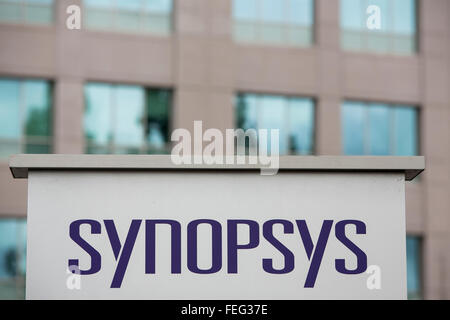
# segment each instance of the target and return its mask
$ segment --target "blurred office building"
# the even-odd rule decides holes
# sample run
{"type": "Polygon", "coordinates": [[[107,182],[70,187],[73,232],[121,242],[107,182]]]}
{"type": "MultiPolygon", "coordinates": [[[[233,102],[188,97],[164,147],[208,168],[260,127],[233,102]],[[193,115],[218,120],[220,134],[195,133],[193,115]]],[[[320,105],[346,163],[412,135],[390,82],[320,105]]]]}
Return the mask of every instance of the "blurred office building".
{"type": "Polygon", "coordinates": [[[280,128],[280,153],[286,155],[331,155],[426,156],[427,169],[418,179],[406,185],[407,275],[408,297],[412,299],[450,299],[450,0],[123,0],[0,0],[0,298],[24,298],[25,282],[27,195],[27,181],[13,180],[8,167],[8,158],[11,154],[26,153],[158,154],[171,152],[170,133],[176,128],[193,129],[193,120],[203,120],[203,128],[280,128]],[[70,4],[81,7],[81,30],[69,29],[66,24],[70,4]],[[374,11],[366,10],[373,5],[380,9],[381,28],[368,28],[367,21],[374,11]]]}

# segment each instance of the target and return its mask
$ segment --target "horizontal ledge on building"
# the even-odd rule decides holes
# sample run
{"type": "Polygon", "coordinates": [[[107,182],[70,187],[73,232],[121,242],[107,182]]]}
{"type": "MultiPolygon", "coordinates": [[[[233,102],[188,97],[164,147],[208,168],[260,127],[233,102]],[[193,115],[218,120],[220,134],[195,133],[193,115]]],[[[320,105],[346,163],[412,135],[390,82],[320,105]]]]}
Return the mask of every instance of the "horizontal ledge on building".
{"type": "MultiPolygon", "coordinates": [[[[215,164],[211,165],[205,164],[184,164],[178,165],[172,162],[170,155],[79,155],[57,154],[43,154],[39,155],[29,154],[19,154],[10,157],[9,166],[14,178],[28,178],[28,170],[45,170],[118,171],[193,170],[239,171],[269,169],[269,167],[259,164],[249,164],[248,157],[244,164],[237,164],[237,158],[233,157],[233,164],[215,164]]],[[[406,181],[412,180],[425,169],[425,160],[423,156],[305,156],[279,156],[279,171],[346,172],[404,172],[406,181]]]]}

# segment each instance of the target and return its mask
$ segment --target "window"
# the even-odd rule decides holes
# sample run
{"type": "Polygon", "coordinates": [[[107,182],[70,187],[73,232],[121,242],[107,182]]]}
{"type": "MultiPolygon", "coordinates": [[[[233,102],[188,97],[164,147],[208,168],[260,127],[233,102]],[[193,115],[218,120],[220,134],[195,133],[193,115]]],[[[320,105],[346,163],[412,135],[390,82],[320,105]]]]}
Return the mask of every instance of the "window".
{"type": "Polygon", "coordinates": [[[84,0],[85,24],[86,28],[99,30],[128,32],[135,33],[150,33],[162,35],[166,35],[171,32],[172,24],[172,0],[84,0]]]}
{"type": "Polygon", "coordinates": [[[234,38],[237,42],[252,43],[262,43],[278,45],[299,46],[310,46],[313,41],[314,7],[314,0],[233,0],[234,38]]]}
{"type": "Polygon", "coordinates": [[[412,236],[407,236],[406,247],[407,245],[407,287],[408,299],[422,299],[422,293],[421,272],[422,274],[421,267],[422,254],[421,251],[421,238],[412,236]]]}
{"type": "Polygon", "coordinates": [[[350,102],[345,102],[342,107],[342,119],[343,133],[342,138],[345,155],[385,155],[410,156],[418,154],[418,113],[416,108],[409,106],[391,105],[376,103],[350,102]]]}
{"type": "Polygon", "coordinates": [[[23,219],[0,219],[0,300],[7,299],[25,299],[25,294],[26,250],[26,221],[23,219]]]}
{"type": "Polygon", "coordinates": [[[171,107],[172,95],[171,90],[161,89],[148,89],[138,86],[116,85],[97,83],[91,83],[85,86],[85,105],[84,128],[87,145],[87,153],[102,154],[112,153],[117,154],[162,153],[169,153],[168,144],[170,139],[169,132],[169,112],[171,107]]]}
{"type": "Polygon", "coordinates": [[[417,51],[417,45],[416,34],[417,30],[416,5],[416,0],[340,0],[340,9],[341,43],[342,49],[354,51],[366,51],[379,53],[406,54],[410,54],[417,51]],[[367,20],[373,13],[367,13],[366,10],[371,5],[377,5],[380,9],[380,16],[381,24],[380,29],[370,30],[367,26],[367,20]]]}
{"type": "Polygon", "coordinates": [[[53,0],[0,0],[0,22],[33,24],[40,24],[47,25],[53,23],[53,0]]]}
{"type": "Polygon", "coordinates": [[[24,80],[0,79],[0,157],[6,157],[12,154],[21,153],[51,153],[51,96],[51,86],[48,81],[36,80],[24,80]]]}
{"type": "Polygon", "coordinates": [[[313,153],[314,143],[314,104],[313,99],[270,95],[246,94],[238,94],[236,102],[236,119],[237,127],[246,130],[251,128],[256,129],[279,129],[280,140],[279,143],[279,148],[280,155],[293,154],[309,155],[313,153]]]}

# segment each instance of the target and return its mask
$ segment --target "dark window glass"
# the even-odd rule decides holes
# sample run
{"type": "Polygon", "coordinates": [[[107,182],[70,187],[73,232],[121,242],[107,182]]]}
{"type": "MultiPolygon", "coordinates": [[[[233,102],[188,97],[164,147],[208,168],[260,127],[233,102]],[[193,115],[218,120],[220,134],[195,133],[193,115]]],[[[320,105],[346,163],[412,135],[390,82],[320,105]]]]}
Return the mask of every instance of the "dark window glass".
{"type": "Polygon", "coordinates": [[[171,91],[167,90],[149,89],[147,92],[147,105],[146,103],[147,116],[145,120],[145,137],[149,146],[148,153],[158,152],[158,150],[162,150],[170,139],[169,122],[169,115],[172,99],[171,91]]]}

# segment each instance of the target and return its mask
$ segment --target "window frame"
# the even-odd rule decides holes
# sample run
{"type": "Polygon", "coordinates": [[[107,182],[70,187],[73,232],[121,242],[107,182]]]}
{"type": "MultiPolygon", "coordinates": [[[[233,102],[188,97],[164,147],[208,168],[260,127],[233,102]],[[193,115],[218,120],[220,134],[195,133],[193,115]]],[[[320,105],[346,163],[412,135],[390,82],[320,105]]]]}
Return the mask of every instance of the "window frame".
{"type": "MultiPolygon", "coordinates": [[[[20,135],[18,139],[8,139],[0,136],[0,144],[5,143],[13,143],[17,142],[18,146],[18,153],[26,153],[26,146],[29,142],[40,145],[44,145],[48,147],[48,153],[44,154],[51,154],[54,150],[54,83],[52,80],[43,78],[24,78],[0,77],[0,80],[4,80],[17,82],[19,87],[18,107],[19,109],[19,119],[20,135]],[[48,137],[27,135],[26,132],[26,119],[27,115],[26,102],[27,100],[24,91],[24,86],[27,81],[38,81],[45,82],[48,86],[48,119],[49,133],[48,137]]],[[[0,159],[9,157],[7,156],[0,156],[0,159]]]]}
{"type": "Polygon", "coordinates": [[[25,299],[25,293],[26,265],[27,253],[27,230],[27,219],[24,217],[11,217],[8,216],[4,217],[0,217],[0,223],[7,221],[14,221],[15,226],[16,230],[15,249],[15,256],[17,264],[16,267],[16,275],[4,277],[0,277],[0,292],[4,286],[6,287],[15,288],[15,296],[10,298],[17,299],[25,299]],[[23,275],[21,272],[21,267],[22,257],[25,262],[24,269],[25,273],[23,275]],[[20,224],[24,223],[25,230],[21,229],[20,224]],[[20,237],[25,235],[25,242],[22,237],[20,237]],[[26,233],[22,234],[23,230],[26,233]],[[22,249],[25,249],[23,254],[22,249]]]}
{"type": "Polygon", "coordinates": [[[406,239],[410,238],[413,239],[417,240],[418,243],[417,266],[419,270],[418,275],[419,285],[418,292],[416,292],[417,296],[415,297],[411,297],[408,288],[407,289],[407,298],[411,300],[412,299],[424,299],[424,257],[425,241],[424,236],[420,234],[408,233],[406,235],[406,239]]]}
{"type": "MultiPolygon", "coordinates": [[[[291,144],[289,141],[287,133],[287,140],[286,144],[287,148],[287,154],[279,154],[282,155],[297,155],[308,156],[316,154],[317,146],[317,103],[317,99],[311,96],[305,95],[282,94],[270,92],[272,93],[264,92],[266,93],[251,91],[237,91],[234,95],[233,111],[234,113],[234,129],[246,129],[238,127],[238,114],[237,110],[238,106],[238,100],[243,97],[248,96],[255,96],[262,100],[265,97],[269,97],[283,98],[286,105],[284,105],[285,108],[289,106],[289,102],[293,100],[309,100],[312,104],[312,120],[311,127],[312,125],[311,140],[311,149],[309,153],[303,153],[291,152],[291,144]]],[[[289,123],[289,115],[283,119],[283,124],[289,123]]],[[[261,114],[256,114],[257,119],[261,119],[261,114]]],[[[257,130],[260,129],[265,129],[263,128],[252,128],[257,130]]],[[[290,123],[289,125],[289,131],[290,129],[290,123]]],[[[247,147],[247,141],[246,143],[246,149],[247,147]]],[[[280,125],[280,130],[282,127],[280,125]]]]}
{"type": "MultiPolygon", "coordinates": [[[[143,27],[143,23],[145,15],[144,13],[142,0],[138,11],[138,15],[139,19],[138,24],[138,28],[135,30],[129,29],[119,28],[116,23],[117,17],[120,13],[125,11],[117,7],[116,2],[118,0],[111,0],[113,5],[106,8],[100,10],[108,12],[112,15],[111,16],[110,26],[105,28],[106,27],[93,27],[87,23],[85,23],[85,30],[92,32],[104,32],[130,35],[129,34],[145,36],[162,37],[169,37],[174,34],[176,30],[175,21],[175,16],[176,4],[177,0],[171,0],[171,9],[170,14],[166,14],[169,20],[167,33],[158,32],[154,30],[145,30],[143,27]]],[[[88,21],[89,8],[86,4],[84,0],[82,0],[81,3],[83,13],[83,17],[84,21],[88,21]]],[[[156,13],[151,12],[152,15],[156,13]]]]}
{"type": "Polygon", "coordinates": [[[84,153],[87,154],[166,154],[170,153],[171,146],[170,135],[164,145],[161,149],[155,148],[149,145],[145,133],[145,127],[143,124],[140,129],[143,130],[143,138],[138,149],[139,153],[122,153],[116,151],[125,150],[132,147],[124,145],[117,145],[115,142],[115,123],[117,111],[117,102],[115,90],[120,87],[135,87],[143,90],[143,94],[141,122],[148,118],[148,94],[150,90],[158,90],[165,91],[169,94],[167,111],[168,117],[168,129],[170,133],[172,126],[172,119],[174,104],[174,90],[170,87],[163,87],[147,86],[139,84],[121,83],[116,83],[97,81],[88,81],[84,84],[83,93],[84,100],[83,117],[83,123],[84,153]],[[105,145],[97,144],[87,139],[85,122],[87,103],[87,89],[90,84],[107,86],[110,91],[111,99],[111,103],[108,107],[110,108],[110,119],[108,119],[111,138],[105,145]],[[106,153],[89,152],[89,148],[100,149],[105,149],[106,153]]]}
{"type": "Polygon", "coordinates": [[[0,20],[0,24],[25,25],[36,27],[40,27],[51,26],[55,24],[56,18],[56,0],[51,0],[51,4],[48,5],[44,4],[35,3],[31,4],[28,0],[18,0],[14,1],[8,0],[0,0],[0,3],[4,3],[17,6],[20,12],[19,19],[15,20],[0,20]],[[51,15],[50,21],[44,23],[40,22],[30,21],[27,17],[27,11],[30,6],[38,6],[48,8],[51,15]]]}
{"type": "Polygon", "coordinates": [[[283,22],[275,24],[281,28],[282,40],[281,42],[269,41],[263,39],[261,29],[268,25],[273,24],[261,18],[262,4],[260,3],[264,0],[256,0],[256,5],[257,19],[246,22],[253,24],[255,31],[255,37],[250,41],[239,39],[236,35],[236,28],[238,23],[244,23],[245,21],[236,18],[234,14],[234,7],[235,1],[246,1],[244,0],[232,0],[231,3],[232,8],[231,13],[231,35],[232,39],[236,44],[241,45],[264,46],[302,48],[309,48],[314,47],[317,43],[316,25],[317,19],[316,0],[311,0],[311,11],[312,9],[311,18],[312,22],[310,26],[302,26],[300,27],[310,29],[310,41],[307,43],[292,43],[289,35],[292,29],[299,26],[289,21],[287,17],[289,11],[289,0],[285,0],[283,7],[283,22]]]}
{"type": "Polygon", "coordinates": [[[370,115],[369,117],[370,109],[375,105],[384,105],[389,111],[389,133],[389,154],[380,156],[395,156],[397,148],[395,140],[396,136],[395,123],[394,125],[395,119],[394,113],[396,109],[405,108],[415,110],[415,144],[414,148],[416,153],[408,156],[416,156],[421,154],[421,143],[420,139],[421,135],[421,107],[414,104],[409,105],[409,104],[396,103],[373,101],[366,101],[350,99],[346,99],[341,102],[341,153],[344,155],[354,155],[345,153],[345,139],[344,135],[345,131],[344,124],[344,110],[346,103],[357,103],[364,107],[364,131],[362,134],[363,152],[360,156],[368,156],[372,155],[371,150],[370,134],[366,133],[370,130],[370,115]]]}
{"type": "MultiPolygon", "coordinates": [[[[344,29],[342,23],[342,1],[340,0],[339,9],[339,31],[340,50],[347,52],[352,52],[374,54],[402,56],[415,56],[419,55],[421,51],[420,42],[420,24],[421,26],[420,12],[421,0],[412,0],[414,3],[414,11],[415,27],[414,34],[412,38],[414,42],[412,51],[408,52],[400,52],[395,50],[395,46],[393,43],[393,39],[400,33],[389,30],[382,32],[379,30],[374,31],[368,30],[363,27],[357,30],[344,29]],[[386,51],[382,52],[371,49],[368,43],[368,37],[376,33],[377,33],[387,39],[386,51]],[[360,43],[361,47],[360,49],[346,48],[343,44],[343,36],[345,32],[357,32],[362,41],[360,43]]],[[[393,4],[388,0],[389,11],[389,21],[393,24],[395,20],[393,12],[393,4]]],[[[356,0],[361,2],[363,7],[366,8],[370,5],[370,0],[356,0]]],[[[366,21],[368,16],[363,14],[362,20],[366,21]]]]}

